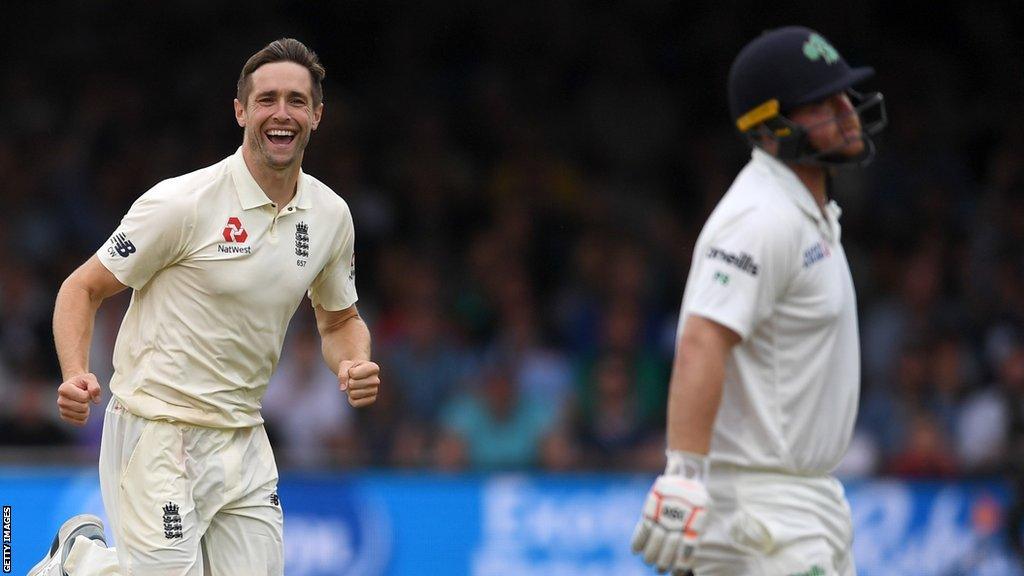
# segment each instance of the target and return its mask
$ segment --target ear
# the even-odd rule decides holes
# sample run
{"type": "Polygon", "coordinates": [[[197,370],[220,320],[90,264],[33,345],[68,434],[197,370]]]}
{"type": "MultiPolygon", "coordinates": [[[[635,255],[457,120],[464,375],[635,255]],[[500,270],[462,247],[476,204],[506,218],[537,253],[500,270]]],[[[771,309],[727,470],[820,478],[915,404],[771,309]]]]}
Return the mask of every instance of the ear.
{"type": "Polygon", "coordinates": [[[239,126],[244,128],[246,126],[245,111],[243,105],[237,98],[233,100],[233,103],[236,120],[239,126]]]}
{"type": "Polygon", "coordinates": [[[763,124],[748,132],[748,138],[753,145],[767,152],[773,156],[777,155],[779,143],[777,138],[773,131],[763,124]]]}
{"type": "Polygon", "coordinates": [[[321,102],[320,104],[314,107],[311,126],[311,130],[315,131],[317,128],[321,120],[324,108],[324,104],[321,102]]]}

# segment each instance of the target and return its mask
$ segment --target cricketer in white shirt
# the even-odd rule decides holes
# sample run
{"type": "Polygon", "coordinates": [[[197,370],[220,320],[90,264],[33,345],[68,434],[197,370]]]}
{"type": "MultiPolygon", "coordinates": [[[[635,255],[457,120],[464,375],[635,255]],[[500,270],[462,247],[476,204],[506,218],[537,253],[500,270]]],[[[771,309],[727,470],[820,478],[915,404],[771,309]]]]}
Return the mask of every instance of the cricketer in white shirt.
{"type": "MultiPolygon", "coordinates": [[[[859,346],[854,288],[842,244],[838,205],[830,201],[822,211],[793,171],[761,149],[754,149],[751,159],[709,217],[697,241],[683,299],[679,330],[680,340],[690,318],[713,322],[734,334],[736,339],[724,361],[720,400],[714,420],[704,479],[710,501],[696,502],[693,494],[677,495],[701,509],[693,521],[703,526],[691,563],[697,574],[787,574],[830,569],[837,563],[852,570],[852,559],[833,551],[848,551],[853,536],[842,484],[827,475],[842,459],[853,430],[859,394],[859,346]]],[[[702,495],[705,486],[692,485],[702,495]]]]}
{"type": "Polygon", "coordinates": [[[844,456],[853,431],[859,395],[860,365],[855,292],[841,239],[840,209],[828,196],[830,179],[837,168],[862,166],[871,160],[875,149],[870,137],[886,123],[882,94],[861,95],[849,87],[874,73],[870,68],[850,68],[829,42],[809,28],[790,26],[765,32],[742,49],[729,71],[730,106],[736,126],[753,147],[752,157],[711,214],[697,240],[683,299],[668,406],[667,465],[649,492],[631,544],[644,561],[676,576],[731,576],[739,574],[845,576],[855,575],[850,512],[841,483],[829,475],[844,456]]]}
{"type": "Polygon", "coordinates": [[[135,289],[114,348],[114,375],[110,383],[112,393],[130,413],[152,420],[171,420],[218,428],[248,427],[261,424],[260,401],[279,358],[287,326],[307,290],[313,305],[338,311],[356,303],[353,254],[354,238],[351,214],[346,203],[323,183],[300,171],[296,195],[282,208],[267,198],[249,172],[239,149],[235,154],[208,168],[162,182],[138,198],[106,245],[96,255],[121,283],[135,289]]]}
{"type": "Polygon", "coordinates": [[[823,213],[792,170],[760,149],[755,149],[749,162],[709,218],[698,238],[683,300],[679,332],[691,314],[717,322],[738,334],[743,340],[733,348],[726,365],[722,399],[715,423],[710,455],[712,465],[719,463],[803,475],[827,475],[842,459],[850,439],[857,410],[860,378],[859,345],[854,287],[840,238],[839,207],[831,200],[823,213]]]}
{"type": "Polygon", "coordinates": [[[105,413],[99,467],[104,506],[118,547],[105,547],[102,523],[93,515],[79,515],[61,525],[50,551],[30,572],[30,576],[141,574],[196,576],[206,573],[283,575],[283,513],[277,492],[278,472],[260,412],[260,402],[279,358],[288,322],[307,293],[314,308],[324,361],[337,376],[339,390],[355,408],[374,403],[379,389],[379,366],[370,360],[370,333],[355,307],[353,223],[347,204],[330,189],[301,170],[304,149],[321,118],[323,68],[316,55],[296,39],[280,39],[252,55],[241,70],[234,107],[236,120],[243,129],[242,145],[235,154],[210,167],[162,182],[137,199],[107,243],[63,283],[54,310],[54,337],[65,380],[57,390],[61,419],[82,426],[100,397],[100,384],[87,367],[93,319],[102,300],[130,287],[134,294],[115,343],[111,401],[105,413]]]}

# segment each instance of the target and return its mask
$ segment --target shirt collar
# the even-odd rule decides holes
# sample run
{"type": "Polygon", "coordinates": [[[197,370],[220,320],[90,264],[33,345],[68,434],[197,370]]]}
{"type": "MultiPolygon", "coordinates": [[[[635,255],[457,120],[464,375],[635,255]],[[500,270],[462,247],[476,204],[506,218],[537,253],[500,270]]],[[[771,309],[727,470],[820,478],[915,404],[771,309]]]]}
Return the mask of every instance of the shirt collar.
{"type": "Polygon", "coordinates": [[[828,218],[823,222],[823,215],[812,195],[804,184],[789,167],[779,160],[761,149],[754,147],[752,154],[752,161],[769,171],[781,184],[780,188],[791,201],[820,226],[832,231],[833,223],[837,224],[842,211],[835,200],[830,200],[824,208],[828,218]]]}
{"type": "MultiPolygon", "coordinates": [[[[229,160],[232,177],[241,207],[246,210],[272,204],[272,202],[255,180],[244,161],[241,146],[229,160]]],[[[300,170],[296,194],[289,204],[299,209],[309,209],[311,206],[309,189],[310,185],[309,178],[300,170]]]]}
{"type": "Polygon", "coordinates": [[[764,151],[755,147],[752,154],[752,160],[769,171],[783,186],[779,186],[789,198],[805,213],[815,220],[821,220],[821,212],[811,193],[791,169],[776,158],[764,151]]]}

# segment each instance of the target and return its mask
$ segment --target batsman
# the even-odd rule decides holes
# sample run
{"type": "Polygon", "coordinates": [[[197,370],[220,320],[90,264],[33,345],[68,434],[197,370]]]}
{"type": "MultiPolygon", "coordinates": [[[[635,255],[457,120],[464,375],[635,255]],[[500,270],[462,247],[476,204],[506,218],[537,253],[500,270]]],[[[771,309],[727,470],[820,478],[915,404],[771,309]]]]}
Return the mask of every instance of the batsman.
{"type": "Polygon", "coordinates": [[[859,343],[854,286],[841,242],[840,209],[829,193],[836,170],[866,166],[876,154],[872,138],[887,122],[881,93],[862,95],[851,87],[874,74],[871,68],[852,68],[823,36],[805,27],[792,26],[767,31],[747,44],[733,61],[728,78],[729,105],[735,126],[752,148],[751,158],[708,218],[697,241],[683,298],[668,402],[667,467],[650,490],[633,536],[632,549],[663,574],[710,576],[763,575],[854,575],[851,515],[842,484],[830,475],[845,453],[854,426],[859,394],[859,343]]]}

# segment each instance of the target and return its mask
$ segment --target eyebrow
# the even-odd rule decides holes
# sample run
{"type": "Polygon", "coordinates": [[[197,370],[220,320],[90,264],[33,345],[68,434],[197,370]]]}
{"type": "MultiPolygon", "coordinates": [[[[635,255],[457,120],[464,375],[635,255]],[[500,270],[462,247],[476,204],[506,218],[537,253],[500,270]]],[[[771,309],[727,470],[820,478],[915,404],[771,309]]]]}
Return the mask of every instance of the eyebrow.
{"type": "MultiPolygon", "coordinates": [[[[259,98],[265,96],[277,96],[280,92],[276,90],[263,90],[265,91],[258,92],[254,94],[254,98],[259,98]]],[[[302,92],[293,90],[287,92],[287,96],[292,97],[296,96],[307,100],[311,99],[311,97],[302,92]]]]}

